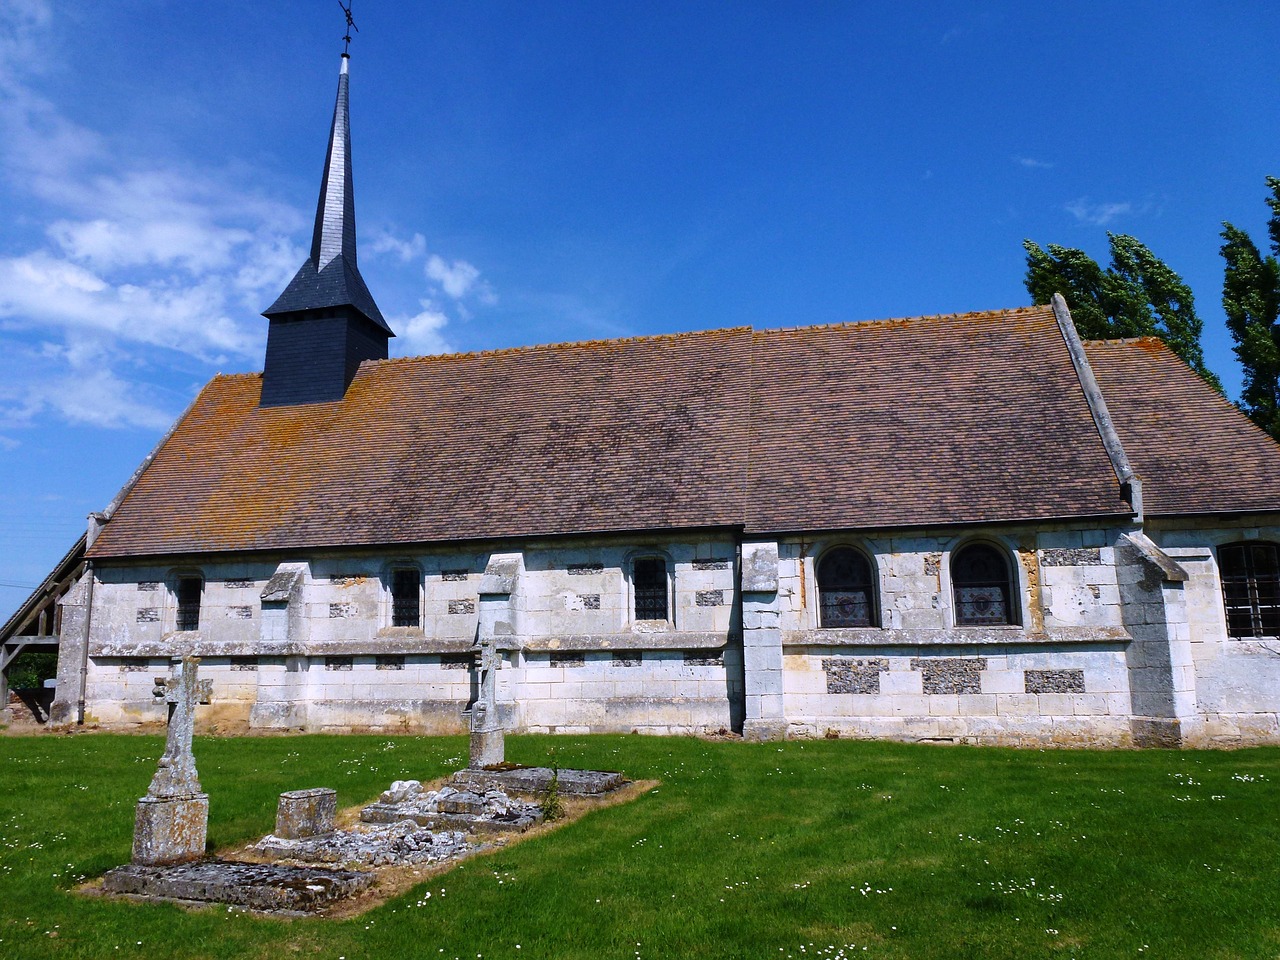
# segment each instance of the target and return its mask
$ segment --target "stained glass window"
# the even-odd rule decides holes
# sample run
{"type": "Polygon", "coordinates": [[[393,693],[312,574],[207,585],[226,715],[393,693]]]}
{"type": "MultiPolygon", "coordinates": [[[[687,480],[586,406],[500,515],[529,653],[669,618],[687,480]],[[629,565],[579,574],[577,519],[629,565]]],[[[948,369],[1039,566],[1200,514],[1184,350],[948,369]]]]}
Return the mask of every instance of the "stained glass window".
{"type": "Polygon", "coordinates": [[[820,604],[820,626],[825,627],[863,627],[877,625],[871,566],[865,556],[855,549],[843,547],[828,551],[821,559],[817,567],[817,576],[820,604]]]}
{"type": "Polygon", "coordinates": [[[419,571],[413,568],[394,569],[392,576],[392,625],[398,627],[416,627],[420,625],[419,585],[420,579],[419,571]]]}
{"type": "Polygon", "coordinates": [[[632,572],[636,620],[666,620],[668,616],[668,593],[666,561],[659,557],[642,557],[634,560],[632,572]]]}
{"type": "Polygon", "coordinates": [[[1224,545],[1218,551],[1229,637],[1240,638],[1280,636],[1280,547],[1267,541],[1224,545]]]}
{"type": "Polygon", "coordinates": [[[963,548],[954,555],[951,568],[956,611],[956,625],[1009,625],[1018,623],[1016,606],[1014,605],[1009,564],[1004,552],[988,544],[973,544],[963,548]]]}
{"type": "Polygon", "coordinates": [[[180,577],[177,583],[177,607],[176,630],[181,631],[194,631],[199,629],[200,610],[203,582],[200,577],[180,577]]]}

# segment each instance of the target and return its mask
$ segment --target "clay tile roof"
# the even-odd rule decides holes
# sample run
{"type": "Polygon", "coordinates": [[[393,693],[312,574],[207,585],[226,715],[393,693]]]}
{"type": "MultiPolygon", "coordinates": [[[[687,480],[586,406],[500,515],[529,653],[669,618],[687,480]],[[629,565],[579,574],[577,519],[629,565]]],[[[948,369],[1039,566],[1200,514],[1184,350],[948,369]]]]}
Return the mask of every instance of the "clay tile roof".
{"type": "Polygon", "coordinates": [[[744,491],[751,330],[740,328],[694,334],[365,363],[340,402],[259,408],[261,375],[216,377],[122,502],[92,548],[95,557],[471,539],[738,524],[744,491]]]}
{"type": "Polygon", "coordinates": [[[1050,307],[992,313],[758,332],[755,338],[752,462],[748,528],[760,531],[907,526],[1128,513],[1050,307]]]}
{"type": "Polygon", "coordinates": [[[1086,351],[1125,450],[1143,484],[1145,512],[1151,516],[1280,511],[1280,446],[1201,380],[1157,338],[1087,342],[1086,351]]]}
{"type": "MultiPolygon", "coordinates": [[[[429,542],[733,526],[752,534],[1128,515],[1052,312],[1046,307],[1002,312],[754,332],[750,328],[364,363],[341,402],[259,408],[260,375],[221,376],[211,382],[125,497],[89,552],[93,558],[429,542]]],[[[1112,409],[1123,438],[1130,419],[1125,409],[1112,409]]],[[[1142,470],[1141,444],[1130,456],[1142,470]]]]}

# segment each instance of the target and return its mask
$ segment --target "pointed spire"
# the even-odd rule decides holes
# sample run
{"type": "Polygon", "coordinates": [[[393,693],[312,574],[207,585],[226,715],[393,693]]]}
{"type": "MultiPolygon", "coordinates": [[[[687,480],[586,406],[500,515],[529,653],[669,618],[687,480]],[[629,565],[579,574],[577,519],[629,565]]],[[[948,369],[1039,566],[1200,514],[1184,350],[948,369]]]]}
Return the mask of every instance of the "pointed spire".
{"type": "Polygon", "coordinates": [[[334,307],[351,307],[388,335],[394,336],[369,292],[357,267],[354,200],[351,161],[348,101],[349,56],[343,52],[333,119],[317,208],[310,256],[281,295],[262,315],[271,318],[334,307]]]}
{"type": "Polygon", "coordinates": [[[348,55],[343,53],[334,114],[316,214],[311,251],[311,261],[321,272],[337,255],[345,256],[354,267],[356,261],[355,222],[352,176],[349,158],[350,139],[348,101],[348,55]]]}

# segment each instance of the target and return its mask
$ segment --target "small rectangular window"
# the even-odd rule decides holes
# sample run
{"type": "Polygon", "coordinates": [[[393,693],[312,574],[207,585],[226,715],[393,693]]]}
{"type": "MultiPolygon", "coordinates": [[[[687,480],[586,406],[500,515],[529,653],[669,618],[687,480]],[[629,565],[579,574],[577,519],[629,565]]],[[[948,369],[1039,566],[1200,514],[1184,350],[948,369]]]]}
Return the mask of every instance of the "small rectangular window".
{"type": "Polygon", "coordinates": [[[198,577],[183,577],[178,580],[177,587],[177,607],[176,630],[181,631],[194,631],[199,629],[200,608],[203,583],[202,579],[198,577]]]}
{"type": "Polygon", "coordinates": [[[633,584],[635,603],[635,620],[666,620],[668,616],[668,592],[666,562],[662,557],[642,557],[635,560],[633,564],[633,584]]]}
{"type": "Polygon", "coordinates": [[[416,569],[398,569],[393,571],[392,584],[393,609],[392,614],[392,625],[398,627],[418,627],[420,623],[420,612],[419,593],[420,575],[416,569]]]}

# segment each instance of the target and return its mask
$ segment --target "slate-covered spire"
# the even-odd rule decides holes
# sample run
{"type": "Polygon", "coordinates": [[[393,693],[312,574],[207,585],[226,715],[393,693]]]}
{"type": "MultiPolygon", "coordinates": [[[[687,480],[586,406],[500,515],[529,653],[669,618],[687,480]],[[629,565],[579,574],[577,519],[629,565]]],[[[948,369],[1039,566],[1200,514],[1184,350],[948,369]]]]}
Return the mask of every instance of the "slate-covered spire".
{"type": "Polygon", "coordinates": [[[388,339],[394,336],[369,292],[357,266],[348,105],[349,56],[343,52],[336,99],[309,256],[285,290],[263,314],[270,320],[261,401],[263,407],[342,400],[362,361],[388,358],[388,339]]]}
{"type": "Polygon", "coordinates": [[[343,53],[341,63],[335,107],[317,208],[310,256],[285,290],[262,315],[270,318],[295,312],[350,305],[390,336],[394,336],[369,292],[357,267],[355,220],[348,107],[349,57],[343,53]]]}

